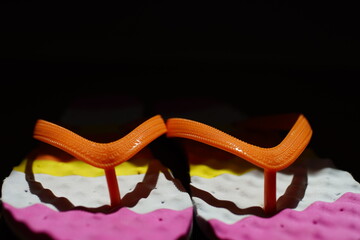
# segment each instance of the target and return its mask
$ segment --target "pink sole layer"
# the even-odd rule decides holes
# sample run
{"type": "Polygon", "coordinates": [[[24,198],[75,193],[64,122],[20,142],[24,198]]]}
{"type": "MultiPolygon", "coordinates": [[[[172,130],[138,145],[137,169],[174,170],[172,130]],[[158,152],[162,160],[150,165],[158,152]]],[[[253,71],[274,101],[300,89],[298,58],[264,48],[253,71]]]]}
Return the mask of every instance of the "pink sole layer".
{"type": "Polygon", "coordinates": [[[319,240],[331,240],[360,239],[360,194],[357,194],[348,192],[336,201],[331,203],[321,202],[316,202],[303,211],[298,211],[287,209],[270,218],[264,218],[252,216],[233,224],[226,224],[217,220],[210,220],[209,223],[216,235],[220,239],[242,239],[251,240],[266,239],[270,240],[292,239],[296,236],[296,239],[319,240]]]}
{"type": "Polygon", "coordinates": [[[15,208],[4,202],[3,207],[10,215],[12,219],[25,225],[30,232],[41,235],[45,234],[49,236],[53,239],[101,239],[105,240],[122,239],[149,239],[150,234],[152,239],[177,239],[187,236],[191,228],[193,211],[193,207],[180,211],[165,209],[161,209],[145,214],[138,214],[126,208],[122,208],[116,212],[110,214],[98,213],[93,213],[77,210],[62,212],[55,211],[43,205],[39,204],[24,208],[15,208]]]}

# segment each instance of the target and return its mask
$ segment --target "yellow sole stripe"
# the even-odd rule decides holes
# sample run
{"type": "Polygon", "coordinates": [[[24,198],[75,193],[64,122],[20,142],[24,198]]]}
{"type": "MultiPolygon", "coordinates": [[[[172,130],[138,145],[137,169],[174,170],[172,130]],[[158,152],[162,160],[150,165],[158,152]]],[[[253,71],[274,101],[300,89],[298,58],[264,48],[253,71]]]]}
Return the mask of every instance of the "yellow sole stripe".
{"type": "Polygon", "coordinates": [[[209,159],[205,161],[200,164],[190,164],[190,176],[197,176],[205,178],[212,178],[220,175],[223,174],[242,175],[248,172],[256,169],[257,168],[253,165],[249,163],[242,161],[241,162],[238,158],[235,158],[231,159],[226,159],[225,161],[221,161],[216,159],[209,159]]]}
{"type": "MultiPolygon", "coordinates": [[[[95,177],[104,176],[105,174],[103,169],[97,168],[90,165],[81,161],[77,160],[65,162],[51,160],[41,159],[35,159],[32,165],[32,170],[34,174],[46,174],[56,176],[62,176],[77,175],[87,177],[95,177]]],[[[117,176],[130,175],[145,174],[148,168],[149,159],[138,158],[130,162],[125,162],[115,167],[116,172],[117,176]]],[[[14,167],[14,170],[20,172],[25,172],[27,161],[25,158],[18,166],[14,167]]]]}
{"type": "MultiPolygon", "coordinates": [[[[77,175],[87,177],[95,177],[104,176],[104,170],[99,168],[94,167],[82,161],[76,160],[76,159],[68,161],[62,161],[49,155],[44,155],[33,161],[32,168],[33,173],[38,174],[46,174],[56,176],[62,176],[77,175]]],[[[253,165],[236,157],[234,158],[220,160],[213,158],[209,158],[199,163],[190,163],[190,176],[197,176],[205,178],[212,178],[223,174],[242,175],[257,168],[253,165]]],[[[132,159],[115,167],[115,169],[117,176],[129,175],[144,174],[147,172],[150,159],[146,156],[132,159]]],[[[18,166],[14,167],[14,170],[20,172],[25,172],[27,161],[25,158],[18,166]]]]}

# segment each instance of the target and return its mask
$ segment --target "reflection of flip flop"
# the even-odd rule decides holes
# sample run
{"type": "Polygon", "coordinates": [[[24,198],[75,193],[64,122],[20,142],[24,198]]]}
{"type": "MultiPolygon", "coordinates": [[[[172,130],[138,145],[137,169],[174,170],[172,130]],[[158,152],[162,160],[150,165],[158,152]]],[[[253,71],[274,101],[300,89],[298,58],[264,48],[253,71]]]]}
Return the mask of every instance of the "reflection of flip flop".
{"type": "MultiPolygon", "coordinates": [[[[204,132],[193,129],[191,125],[199,123],[190,122],[183,133],[175,132],[174,129],[182,129],[177,124],[189,123],[188,120],[169,119],[167,124],[169,137],[179,135],[183,137],[197,140],[180,139],[188,158],[191,178],[190,189],[196,212],[196,219],[200,228],[204,233],[212,238],[223,239],[293,239],[295,235],[297,239],[356,239],[360,233],[360,186],[349,173],[336,169],[330,160],[317,158],[312,151],[308,149],[303,152],[296,161],[284,170],[280,170],[276,175],[276,193],[278,197],[276,203],[277,213],[269,218],[264,212],[263,190],[264,178],[262,165],[257,166],[227,152],[219,150],[214,143],[218,141],[218,131],[208,128],[214,135],[210,137],[204,132]],[[207,142],[213,146],[201,143],[209,140],[213,138],[214,142],[207,142]],[[206,135],[201,137],[200,133],[206,135]]],[[[285,118],[271,117],[246,121],[234,119],[235,122],[229,122],[230,118],[224,117],[225,121],[214,123],[221,128],[229,128],[234,136],[246,136],[246,142],[256,143],[260,140],[266,140],[264,146],[269,147],[274,146],[273,137],[273,128],[282,130],[289,129],[289,125],[278,120],[284,119],[293,124],[298,118],[288,121],[296,115],[289,115],[285,118]],[[265,120],[268,126],[263,126],[265,120]]],[[[209,122],[207,114],[202,116],[194,115],[197,121],[209,122]]],[[[191,119],[191,106],[187,112],[179,114],[191,119]]],[[[213,115],[218,111],[210,111],[212,106],[205,106],[213,115]]],[[[231,110],[226,116],[234,115],[231,110]]],[[[233,143],[232,139],[229,144],[233,143]]]]}
{"type": "Polygon", "coordinates": [[[161,116],[155,116],[137,127],[120,140],[107,144],[93,142],[85,139],[74,133],[59,126],[42,120],[37,123],[34,133],[34,137],[56,147],[42,145],[28,156],[19,166],[15,167],[9,177],[5,179],[2,190],[2,200],[7,219],[14,232],[25,238],[34,238],[45,237],[53,239],[117,239],[121,237],[125,239],[147,239],[149,234],[158,239],[176,239],[188,236],[191,229],[192,215],[192,204],[188,195],[178,181],[174,179],[170,171],[154,158],[150,150],[144,147],[167,130],[161,116]],[[109,192],[106,187],[108,182],[109,192]]]}

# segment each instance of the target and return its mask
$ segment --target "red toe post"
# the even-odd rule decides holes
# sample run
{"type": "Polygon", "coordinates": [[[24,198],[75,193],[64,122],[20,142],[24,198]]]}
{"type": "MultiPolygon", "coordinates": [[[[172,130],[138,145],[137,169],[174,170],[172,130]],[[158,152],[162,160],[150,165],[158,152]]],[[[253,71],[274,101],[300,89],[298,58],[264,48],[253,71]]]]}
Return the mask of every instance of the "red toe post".
{"type": "MultiPolygon", "coordinates": [[[[186,138],[198,141],[226,151],[238,156],[250,162],[255,165],[264,169],[264,209],[267,214],[272,214],[276,212],[276,172],[285,168],[292,164],[304,150],[310,141],[312,134],[312,130],[306,118],[301,114],[297,115],[295,124],[291,126],[287,125],[290,129],[286,137],[277,146],[270,148],[264,148],[253,145],[231,136],[219,130],[196,121],[178,118],[172,118],[167,121],[167,137],[179,137],[186,138]]],[[[284,123],[288,119],[282,119],[284,123]]]]}
{"type": "Polygon", "coordinates": [[[105,169],[105,174],[110,197],[110,202],[111,206],[119,206],[121,203],[121,199],[120,192],[116,175],[115,168],[111,168],[109,169],[105,169]]]}
{"type": "Polygon", "coordinates": [[[116,166],[128,160],[146,146],[167,131],[165,123],[160,115],[156,115],[140,125],[124,137],[116,141],[108,143],[99,143],[91,141],[80,136],[69,130],[57,125],[44,120],[38,120],[34,130],[34,138],[54,146],[95,167],[104,169],[110,196],[111,206],[118,206],[121,202],[121,198],[115,171],[115,166],[116,166]]]}

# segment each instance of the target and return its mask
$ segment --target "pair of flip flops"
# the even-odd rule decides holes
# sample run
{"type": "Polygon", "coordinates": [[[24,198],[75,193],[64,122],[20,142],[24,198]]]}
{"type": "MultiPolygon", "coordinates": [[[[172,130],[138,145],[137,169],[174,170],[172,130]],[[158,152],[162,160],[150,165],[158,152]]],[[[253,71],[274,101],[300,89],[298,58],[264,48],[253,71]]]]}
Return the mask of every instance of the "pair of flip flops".
{"type": "MultiPolygon", "coordinates": [[[[48,237],[54,239],[139,239],[151,237],[158,239],[173,239],[190,238],[194,208],[199,225],[209,236],[224,239],[260,239],[265,236],[266,229],[261,231],[260,225],[271,227],[268,217],[285,208],[300,208],[304,209],[312,203],[313,198],[301,196],[301,190],[306,188],[304,177],[307,165],[313,165],[300,158],[296,166],[289,166],[302,154],[310,139],[312,131],[304,115],[289,115],[266,119],[271,127],[291,129],[281,143],[272,148],[261,148],[238,139],[200,122],[181,118],[170,118],[165,122],[158,114],[139,125],[118,140],[106,144],[88,140],[64,128],[49,122],[41,120],[37,122],[34,133],[35,138],[45,143],[31,153],[11,174],[4,182],[2,192],[3,206],[8,220],[14,231],[24,238],[48,237]],[[160,162],[146,146],[165,133],[170,138],[190,139],[182,142],[189,161],[191,182],[191,198],[179,180],[175,179],[171,171],[160,162]],[[302,204],[292,198],[301,198],[309,201],[302,204]],[[291,194],[284,194],[277,200],[279,193],[291,191],[295,189],[291,194]],[[276,187],[276,174],[279,170],[278,183],[276,187]],[[288,167],[291,171],[287,172],[280,171],[288,167]],[[248,217],[253,215],[259,216],[254,219],[248,217]]],[[[283,231],[274,231],[281,237],[294,230],[295,223],[286,227],[282,221],[289,213],[284,211],[277,215],[278,219],[270,222],[279,224],[283,231]]],[[[353,182],[351,186],[340,191],[338,198],[347,192],[360,192],[358,185],[353,182]]],[[[349,202],[352,196],[347,196],[341,202],[349,202]]],[[[322,199],[318,193],[318,201],[322,199]]],[[[251,122],[257,127],[256,121],[251,122]]],[[[311,179],[307,174],[307,181],[311,179]]]]}

